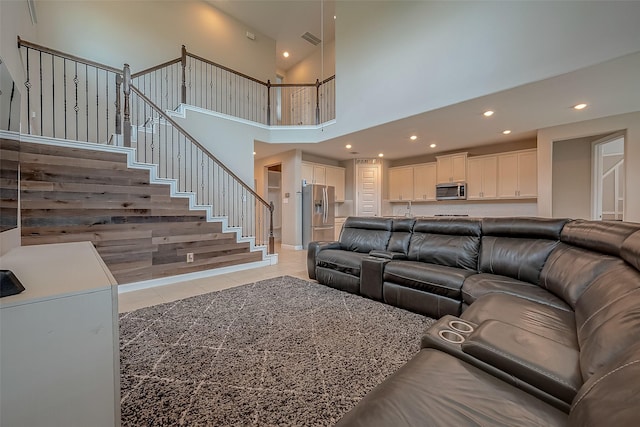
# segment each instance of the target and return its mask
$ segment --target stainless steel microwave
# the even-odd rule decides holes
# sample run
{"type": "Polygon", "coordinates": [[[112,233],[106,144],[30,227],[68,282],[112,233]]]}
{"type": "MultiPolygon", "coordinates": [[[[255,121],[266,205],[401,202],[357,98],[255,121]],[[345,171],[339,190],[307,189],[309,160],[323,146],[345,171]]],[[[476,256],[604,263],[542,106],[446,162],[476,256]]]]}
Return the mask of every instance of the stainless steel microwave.
{"type": "Polygon", "coordinates": [[[445,183],[436,185],[436,200],[463,200],[467,199],[467,184],[462,182],[455,183],[445,183]]]}

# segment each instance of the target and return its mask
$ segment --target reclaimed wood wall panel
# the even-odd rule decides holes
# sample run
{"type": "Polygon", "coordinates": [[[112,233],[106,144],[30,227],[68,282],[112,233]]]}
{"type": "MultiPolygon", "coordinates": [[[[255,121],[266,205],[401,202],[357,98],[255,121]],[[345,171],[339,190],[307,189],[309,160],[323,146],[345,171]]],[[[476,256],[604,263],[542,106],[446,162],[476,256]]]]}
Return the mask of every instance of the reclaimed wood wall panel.
{"type": "Polygon", "coordinates": [[[20,149],[21,189],[21,222],[22,244],[27,245],[83,241],[91,241],[120,284],[258,261],[262,259],[262,252],[251,252],[249,243],[236,241],[236,233],[223,233],[221,222],[207,222],[205,211],[190,211],[188,199],[171,197],[169,185],[150,184],[148,172],[127,168],[126,155],[29,143],[22,142],[20,149]],[[194,253],[194,263],[186,263],[187,253],[194,253]]]}
{"type": "Polygon", "coordinates": [[[19,141],[14,139],[0,138],[0,232],[16,228],[18,220],[18,176],[19,154],[19,141]]]}

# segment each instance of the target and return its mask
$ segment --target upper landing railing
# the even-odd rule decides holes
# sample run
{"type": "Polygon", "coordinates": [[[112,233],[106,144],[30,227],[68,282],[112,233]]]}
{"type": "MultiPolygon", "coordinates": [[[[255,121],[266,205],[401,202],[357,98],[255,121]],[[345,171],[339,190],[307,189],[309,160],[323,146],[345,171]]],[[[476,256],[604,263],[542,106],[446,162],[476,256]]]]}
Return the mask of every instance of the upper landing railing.
{"type": "Polygon", "coordinates": [[[132,74],[133,81],[154,103],[166,110],[173,110],[180,104],[187,104],[267,125],[281,126],[294,125],[317,125],[335,119],[335,76],[313,83],[285,84],[275,84],[268,80],[264,82],[191,53],[183,45],[180,57],[157,66],[132,74]]]}

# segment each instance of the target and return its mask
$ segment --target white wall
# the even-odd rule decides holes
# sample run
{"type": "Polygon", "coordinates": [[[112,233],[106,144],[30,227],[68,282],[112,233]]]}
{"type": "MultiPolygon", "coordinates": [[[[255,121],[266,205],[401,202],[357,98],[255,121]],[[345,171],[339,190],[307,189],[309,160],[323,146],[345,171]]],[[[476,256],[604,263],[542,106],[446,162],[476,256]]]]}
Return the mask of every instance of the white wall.
{"type": "Polygon", "coordinates": [[[253,156],[254,139],[265,139],[269,131],[263,128],[239,121],[222,118],[205,110],[193,109],[186,109],[186,114],[182,117],[176,114],[172,114],[172,118],[200,143],[206,148],[249,186],[253,189],[254,183],[253,156]]]}
{"type": "Polygon", "coordinates": [[[625,193],[626,197],[624,215],[625,221],[640,222],[640,193],[637,189],[640,178],[640,112],[637,112],[542,129],[538,133],[538,215],[544,217],[551,217],[553,212],[553,146],[555,141],[601,134],[611,133],[621,130],[626,131],[625,140],[625,193]]]}
{"type": "Polygon", "coordinates": [[[18,83],[17,88],[21,95],[25,93],[27,89],[23,86],[26,66],[22,61],[17,46],[17,36],[20,35],[24,38],[35,38],[35,26],[31,24],[28,6],[26,1],[20,0],[0,0],[0,56],[14,80],[18,83]]]}
{"type": "MultiPolygon", "coordinates": [[[[38,18],[36,39],[31,41],[119,68],[126,62],[130,64],[134,73],[180,56],[181,44],[185,45],[189,51],[261,80],[275,79],[275,41],[218,10],[204,1],[136,1],[104,0],[84,1],[43,0],[36,1],[38,18]],[[245,36],[248,29],[256,35],[256,40],[251,40],[245,36]]],[[[24,34],[19,34],[26,39],[31,38],[24,34]]],[[[15,42],[15,34],[10,39],[15,42]]],[[[26,9],[26,0],[22,2],[26,9]]]]}
{"type": "Polygon", "coordinates": [[[552,200],[552,217],[591,219],[592,170],[592,142],[601,136],[594,136],[553,142],[553,150],[552,173],[553,177],[552,200]]]}
{"type": "Polygon", "coordinates": [[[321,81],[335,74],[335,40],[324,45],[324,53],[320,44],[317,48],[310,56],[301,61],[290,69],[285,74],[285,83],[313,83],[318,79],[321,81]]]}
{"type": "Polygon", "coordinates": [[[640,2],[549,2],[527,1],[510,2],[430,1],[345,1],[336,3],[336,86],[339,133],[362,129],[571,71],[640,50],[640,2]]]}

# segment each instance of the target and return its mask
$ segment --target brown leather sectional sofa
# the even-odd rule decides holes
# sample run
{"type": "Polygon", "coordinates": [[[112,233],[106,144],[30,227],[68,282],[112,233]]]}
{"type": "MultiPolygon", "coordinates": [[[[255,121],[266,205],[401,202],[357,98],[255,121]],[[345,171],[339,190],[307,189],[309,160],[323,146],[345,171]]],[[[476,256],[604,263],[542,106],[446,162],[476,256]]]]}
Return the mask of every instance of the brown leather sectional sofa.
{"type": "Polygon", "coordinates": [[[321,283],[440,319],[424,333],[420,353],[375,389],[337,424],[341,426],[461,426],[465,425],[510,426],[640,426],[640,224],[540,218],[444,218],[402,219],[353,217],[346,220],[339,242],[316,242],[309,245],[307,261],[309,276],[321,283]]]}

